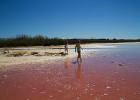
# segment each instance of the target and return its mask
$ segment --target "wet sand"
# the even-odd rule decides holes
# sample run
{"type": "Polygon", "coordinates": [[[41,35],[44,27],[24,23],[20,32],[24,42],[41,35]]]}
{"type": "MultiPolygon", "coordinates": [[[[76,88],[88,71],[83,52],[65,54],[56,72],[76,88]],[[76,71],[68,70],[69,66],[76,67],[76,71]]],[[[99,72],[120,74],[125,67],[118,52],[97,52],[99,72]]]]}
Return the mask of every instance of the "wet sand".
{"type": "Polygon", "coordinates": [[[131,51],[124,49],[114,49],[107,49],[99,51],[89,51],[82,55],[83,62],[76,62],[76,56],[71,57],[67,56],[60,59],[56,59],[54,60],[50,59],[46,61],[27,63],[14,64],[0,67],[0,100],[57,100],[87,100],[85,99],[92,100],[140,100],[140,83],[140,59],[139,61],[140,56],[138,52],[132,53],[131,51]],[[12,67],[10,69],[5,67],[12,67]]]}

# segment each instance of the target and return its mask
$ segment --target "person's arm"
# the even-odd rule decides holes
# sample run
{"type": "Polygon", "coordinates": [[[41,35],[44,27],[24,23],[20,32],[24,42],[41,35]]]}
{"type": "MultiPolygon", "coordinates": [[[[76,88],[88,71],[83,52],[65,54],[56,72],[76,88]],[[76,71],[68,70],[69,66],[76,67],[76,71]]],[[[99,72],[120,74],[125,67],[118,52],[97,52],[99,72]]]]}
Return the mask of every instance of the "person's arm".
{"type": "Polygon", "coordinates": [[[83,51],[83,48],[81,46],[80,47],[83,51]]]}
{"type": "Polygon", "coordinates": [[[76,51],[77,43],[75,46],[75,53],[76,51]]]}
{"type": "Polygon", "coordinates": [[[76,45],[75,47],[75,53],[76,51],[76,45]]]}

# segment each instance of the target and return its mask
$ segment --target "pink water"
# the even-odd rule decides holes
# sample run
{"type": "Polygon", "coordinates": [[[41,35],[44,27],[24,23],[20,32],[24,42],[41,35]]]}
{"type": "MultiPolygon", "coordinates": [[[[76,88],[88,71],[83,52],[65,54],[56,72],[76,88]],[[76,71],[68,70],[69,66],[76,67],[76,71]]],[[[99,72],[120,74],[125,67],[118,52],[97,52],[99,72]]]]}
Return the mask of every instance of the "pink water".
{"type": "Polygon", "coordinates": [[[128,50],[123,48],[119,49],[115,48],[116,49],[107,49],[101,50],[97,52],[90,52],[82,57],[83,61],[76,63],[76,58],[66,58],[54,61],[56,62],[50,61],[43,63],[39,63],[23,64],[19,65],[11,66],[10,65],[11,69],[4,70],[4,66],[0,68],[0,100],[87,100],[140,100],[140,57],[139,53],[137,49],[128,50]]]}

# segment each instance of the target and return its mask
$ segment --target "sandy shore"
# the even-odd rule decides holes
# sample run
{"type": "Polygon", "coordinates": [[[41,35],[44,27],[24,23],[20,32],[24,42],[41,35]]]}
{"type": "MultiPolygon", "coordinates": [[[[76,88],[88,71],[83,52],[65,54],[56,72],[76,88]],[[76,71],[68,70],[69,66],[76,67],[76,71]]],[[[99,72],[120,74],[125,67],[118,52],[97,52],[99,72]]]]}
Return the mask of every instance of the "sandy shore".
{"type": "MultiPolygon", "coordinates": [[[[19,64],[27,63],[44,62],[48,60],[62,59],[62,58],[66,57],[70,58],[71,57],[75,57],[75,58],[77,57],[77,53],[75,53],[75,49],[74,51],[75,45],[69,45],[69,51],[68,55],[62,55],[62,53],[65,53],[64,46],[65,45],[60,45],[58,46],[40,46],[24,47],[16,47],[4,48],[0,48],[0,67],[3,66],[19,64]],[[7,51],[6,52],[6,53],[3,52],[7,51]]],[[[89,48],[116,48],[113,45],[109,46],[105,46],[105,44],[82,44],[81,46],[84,50],[82,52],[82,56],[85,55],[90,54],[90,51],[86,49],[89,48]]]]}
{"type": "MultiPolygon", "coordinates": [[[[75,53],[74,46],[75,45],[69,45],[69,51],[68,55],[62,55],[62,53],[65,53],[64,48],[64,46],[62,45],[60,46],[45,46],[47,47],[42,46],[26,47],[21,47],[5,48],[0,48],[0,68],[1,66],[10,65],[27,63],[44,62],[48,60],[52,60],[59,59],[66,57],[76,57],[77,55],[77,53],[75,53]],[[4,54],[5,50],[7,52],[4,54]],[[10,52],[8,53],[7,53],[8,50],[10,52]]],[[[82,55],[84,55],[86,52],[87,51],[82,51],[82,55]]]]}

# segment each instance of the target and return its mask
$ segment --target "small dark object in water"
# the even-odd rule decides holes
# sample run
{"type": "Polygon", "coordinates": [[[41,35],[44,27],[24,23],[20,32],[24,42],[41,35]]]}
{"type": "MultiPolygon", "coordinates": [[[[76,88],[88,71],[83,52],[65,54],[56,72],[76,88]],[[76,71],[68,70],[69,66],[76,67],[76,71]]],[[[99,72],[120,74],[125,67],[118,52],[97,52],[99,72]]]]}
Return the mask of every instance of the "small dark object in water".
{"type": "Polygon", "coordinates": [[[123,66],[125,65],[120,63],[119,66],[123,66]]]}
{"type": "Polygon", "coordinates": [[[78,62],[73,62],[71,63],[76,64],[78,62]]]}

